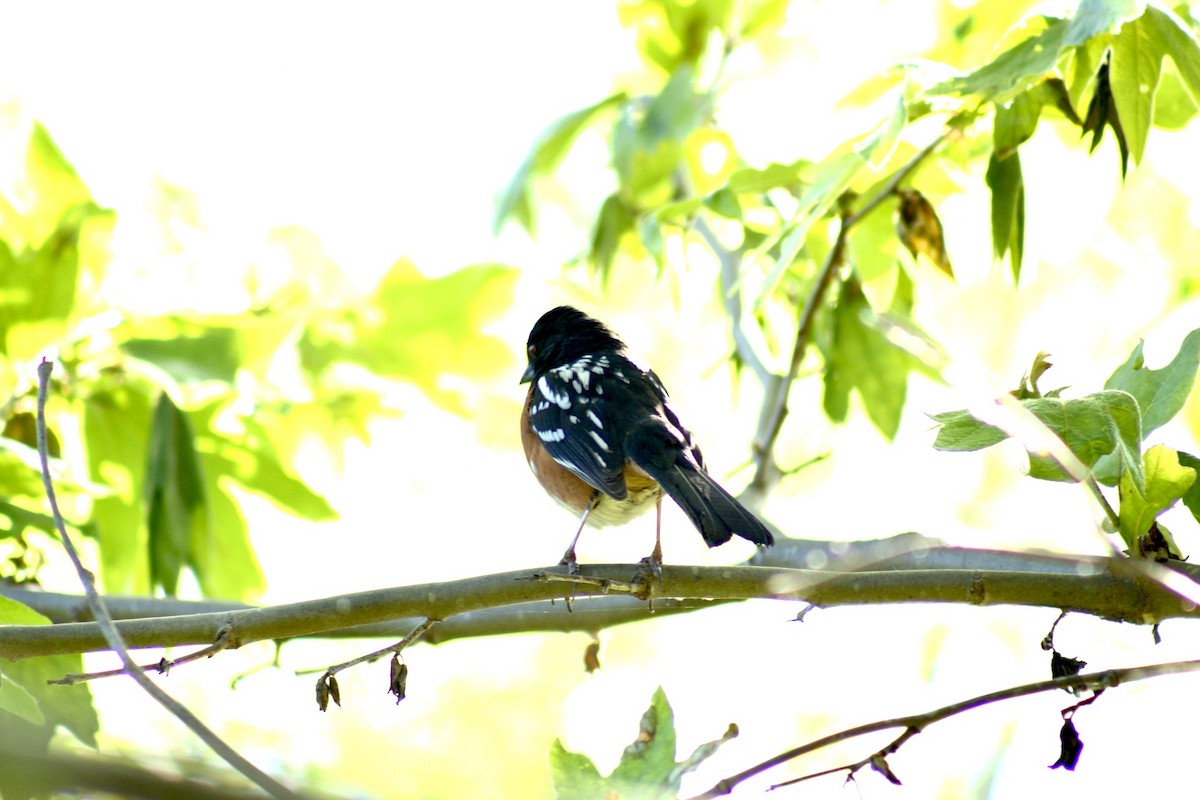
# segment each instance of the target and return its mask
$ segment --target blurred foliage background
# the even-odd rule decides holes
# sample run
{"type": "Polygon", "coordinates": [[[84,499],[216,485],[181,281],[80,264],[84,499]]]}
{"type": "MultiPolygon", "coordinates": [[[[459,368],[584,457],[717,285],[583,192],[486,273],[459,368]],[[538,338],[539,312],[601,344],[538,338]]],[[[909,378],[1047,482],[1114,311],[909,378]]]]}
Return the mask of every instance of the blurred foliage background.
{"type": "MultiPolygon", "coordinates": [[[[765,516],[795,538],[857,540],[916,530],[960,546],[1107,553],[1095,505],[1078,487],[1024,479],[1030,461],[1013,441],[977,454],[936,453],[933,415],[1014,389],[1042,351],[1055,365],[1042,382],[1075,397],[1098,391],[1135,349],[1155,367],[1193,352],[1198,314],[1196,100],[1200,95],[1200,52],[1189,7],[1094,1],[1052,10],[1030,3],[651,1],[604,4],[413,5],[93,8],[52,3],[0,11],[17,40],[0,54],[0,578],[75,591],[51,531],[33,449],[34,367],[43,356],[59,364],[49,404],[58,491],[106,592],[276,602],[542,565],[556,558],[574,528],[527,476],[516,435],[524,336],[543,309],[570,301],[607,320],[666,382],[716,473],[732,488],[759,487],[765,516]],[[787,373],[799,312],[834,263],[770,464],[754,463],[773,376],[787,373]]],[[[342,680],[347,707],[320,716],[311,706],[311,679],[294,673],[357,655],[365,643],[292,642],[277,654],[258,644],[173,674],[167,686],[263,767],[314,789],[391,797],[550,797],[553,741],[611,770],[659,685],[673,705],[681,757],[737,721],[742,733],[684,780],[685,794],[818,734],[1046,676],[1040,647],[1054,610],[905,606],[817,611],[798,626],[791,604],[756,602],[605,631],[600,673],[584,673],[585,637],[516,636],[409,650],[409,699],[394,708],[370,666],[342,680]]],[[[1089,716],[1080,770],[1053,772],[1061,698],[1032,698],[924,733],[892,763],[906,787],[876,790],[920,797],[1177,790],[1197,694],[1180,680],[1124,689],[1089,716]],[[1133,768],[1149,734],[1156,768],[1133,768]]],[[[208,757],[133,689],[116,680],[54,693],[40,679],[84,669],[80,657],[1,664],[0,723],[9,732],[190,774],[208,757]]],[[[1187,623],[1165,623],[1158,647],[1145,630],[1072,617],[1057,640],[1099,668],[1194,656],[1187,623]]],[[[751,553],[733,544],[710,553],[672,508],[664,540],[669,563],[737,563],[751,553]]],[[[1194,359],[1176,411],[1146,442],[1195,453],[1200,407],[1189,395],[1194,359]]],[[[629,562],[645,551],[648,526],[584,536],[581,560],[629,562]]],[[[1163,514],[1184,556],[1195,546],[1194,496],[1163,514]]],[[[795,768],[807,772],[866,753],[850,749],[795,768]]],[[[30,610],[4,604],[0,623],[31,624],[30,610]]],[[[805,788],[837,797],[849,790],[832,778],[805,788]]]]}

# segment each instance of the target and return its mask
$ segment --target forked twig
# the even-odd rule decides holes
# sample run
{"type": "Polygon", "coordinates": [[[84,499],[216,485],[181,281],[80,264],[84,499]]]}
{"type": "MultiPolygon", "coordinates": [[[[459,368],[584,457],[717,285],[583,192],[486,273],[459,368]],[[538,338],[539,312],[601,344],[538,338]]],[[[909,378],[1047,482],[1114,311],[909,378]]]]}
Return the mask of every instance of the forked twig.
{"type": "MultiPolygon", "coordinates": [[[[375,661],[384,656],[391,654],[395,656],[410,645],[419,640],[426,632],[441,620],[430,617],[425,619],[398,642],[387,647],[326,668],[322,673],[316,685],[316,696],[320,710],[325,711],[331,698],[340,707],[340,693],[335,676],[340,672],[363,663],[375,661]]],[[[397,702],[403,698],[404,693],[402,680],[397,686],[396,668],[393,666],[392,693],[397,694],[397,702]]]]}
{"type": "Polygon", "coordinates": [[[896,187],[951,135],[947,129],[895,172],[885,184],[855,212],[843,211],[838,233],[798,319],[796,337],[787,375],[773,386],[763,387],[774,394],[764,405],[764,414],[760,421],[752,455],[755,463],[755,474],[750,484],[752,490],[765,496],[780,473],[774,462],[773,451],[787,413],[787,402],[791,387],[797,377],[811,337],[811,333],[816,316],[833,281],[833,277],[842,263],[849,231],[896,191],[896,187]]]}
{"type": "Polygon", "coordinates": [[[94,576],[83,565],[78,552],[66,529],[64,520],[60,511],[50,472],[45,417],[45,409],[53,363],[44,359],[37,367],[38,381],[36,432],[39,457],[44,487],[56,528],[84,589],[89,607],[109,647],[119,656],[123,670],[150,696],[177,718],[218,756],[236,770],[273,797],[299,800],[301,796],[286,787],[257,767],[221,739],[185,706],[152,682],[133,660],[123,639],[96,588],[94,576]]]}
{"type": "MultiPolygon", "coordinates": [[[[155,672],[161,675],[166,675],[175,667],[196,661],[212,657],[223,650],[236,648],[238,644],[233,634],[232,626],[226,626],[221,629],[214,643],[192,653],[172,659],[162,658],[157,662],[137,667],[144,672],[155,672]]],[[[93,680],[117,676],[126,672],[125,668],[90,673],[68,674],[58,679],[47,681],[53,685],[72,685],[93,680]]]]}
{"type": "Polygon", "coordinates": [[[860,761],[815,773],[774,785],[773,789],[845,770],[852,775],[864,766],[886,769],[886,758],[906,742],[931,725],[959,714],[997,702],[1061,689],[1070,690],[1090,689],[1096,691],[1164,675],[1200,671],[1200,659],[1111,670],[1064,677],[1012,687],[975,697],[923,713],[869,723],[832,734],[783,752],[750,768],[720,781],[707,791],[690,800],[709,800],[729,794],[737,786],[748,779],[796,758],[840,742],[894,728],[903,728],[901,735],[888,745],[860,761]]]}

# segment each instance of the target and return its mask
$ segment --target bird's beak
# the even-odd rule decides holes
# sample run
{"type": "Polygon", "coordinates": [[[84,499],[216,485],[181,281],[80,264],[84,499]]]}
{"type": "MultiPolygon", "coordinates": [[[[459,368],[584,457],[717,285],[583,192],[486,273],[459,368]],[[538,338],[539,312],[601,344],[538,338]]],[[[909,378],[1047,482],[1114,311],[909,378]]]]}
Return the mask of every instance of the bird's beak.
{"type": "Polygon", "coordinates": [[[534,367],[530,362],[527,366],[520,379],[519,383],[522,384],[528,383],[532,381],[534,377],[534,367]]]}

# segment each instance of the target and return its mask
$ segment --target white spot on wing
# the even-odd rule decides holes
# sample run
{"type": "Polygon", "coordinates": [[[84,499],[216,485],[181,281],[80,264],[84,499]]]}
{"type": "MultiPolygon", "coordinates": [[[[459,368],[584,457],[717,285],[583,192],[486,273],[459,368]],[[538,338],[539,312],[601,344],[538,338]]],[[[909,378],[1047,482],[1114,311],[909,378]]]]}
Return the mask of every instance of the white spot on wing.
{"type": "Polygon", "coordinates": [[[606,452],[608,452],[610,448],[601,436],[596,431],[589,431],[590,436],[600,449],[606,452]]]}
{"type": "Polygon", "coordinates": [[[560,428],[543,431],[534,429],[541,440],[545,442],[561,442],[565,437],[565,432],[560,428]]]}
{"type": "Polygon", "coordinates": [[[586,413],[589,419],[597,428],[602,429],[604,426],[602,420],[592,410],[588,409],[586,413]]]}
{"type": "Polygon", "coordinates": [[[551,386],[546,376],[544,375],[538,379],[537,386],[538,390],[547,401],[556,405],[563,410],[570,408],[571,404],[569,393],[565,391],[561,392],[555,392],[551,386]]]}

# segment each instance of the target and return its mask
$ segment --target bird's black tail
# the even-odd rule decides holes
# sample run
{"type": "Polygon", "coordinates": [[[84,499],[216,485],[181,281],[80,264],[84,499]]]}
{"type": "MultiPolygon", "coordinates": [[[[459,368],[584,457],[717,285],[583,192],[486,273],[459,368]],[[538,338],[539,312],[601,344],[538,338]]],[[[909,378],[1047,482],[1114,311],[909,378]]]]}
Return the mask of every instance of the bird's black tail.
{"type": "Polygon", "coordinates": [[[652,475],[664,489],[680,506],[699,530],[707,544],[712,547],[725,543],[735,534],[758,545],[769,546],[773,544],[773,535],[757,518],[705,472],[687,467],[674,466],[671,470],[659,475],[652,475]]]}
{"type": "Polygon", "coordinates": [[[725,543],[735,534],[761,546],[773,545],[773,535],[762,523],[702,469],[696,467],[687,457],[679,442],[662,426],[644,425],[626,441],[626,454],[664,489],[686,513],[711,548],[725,543]]]}

